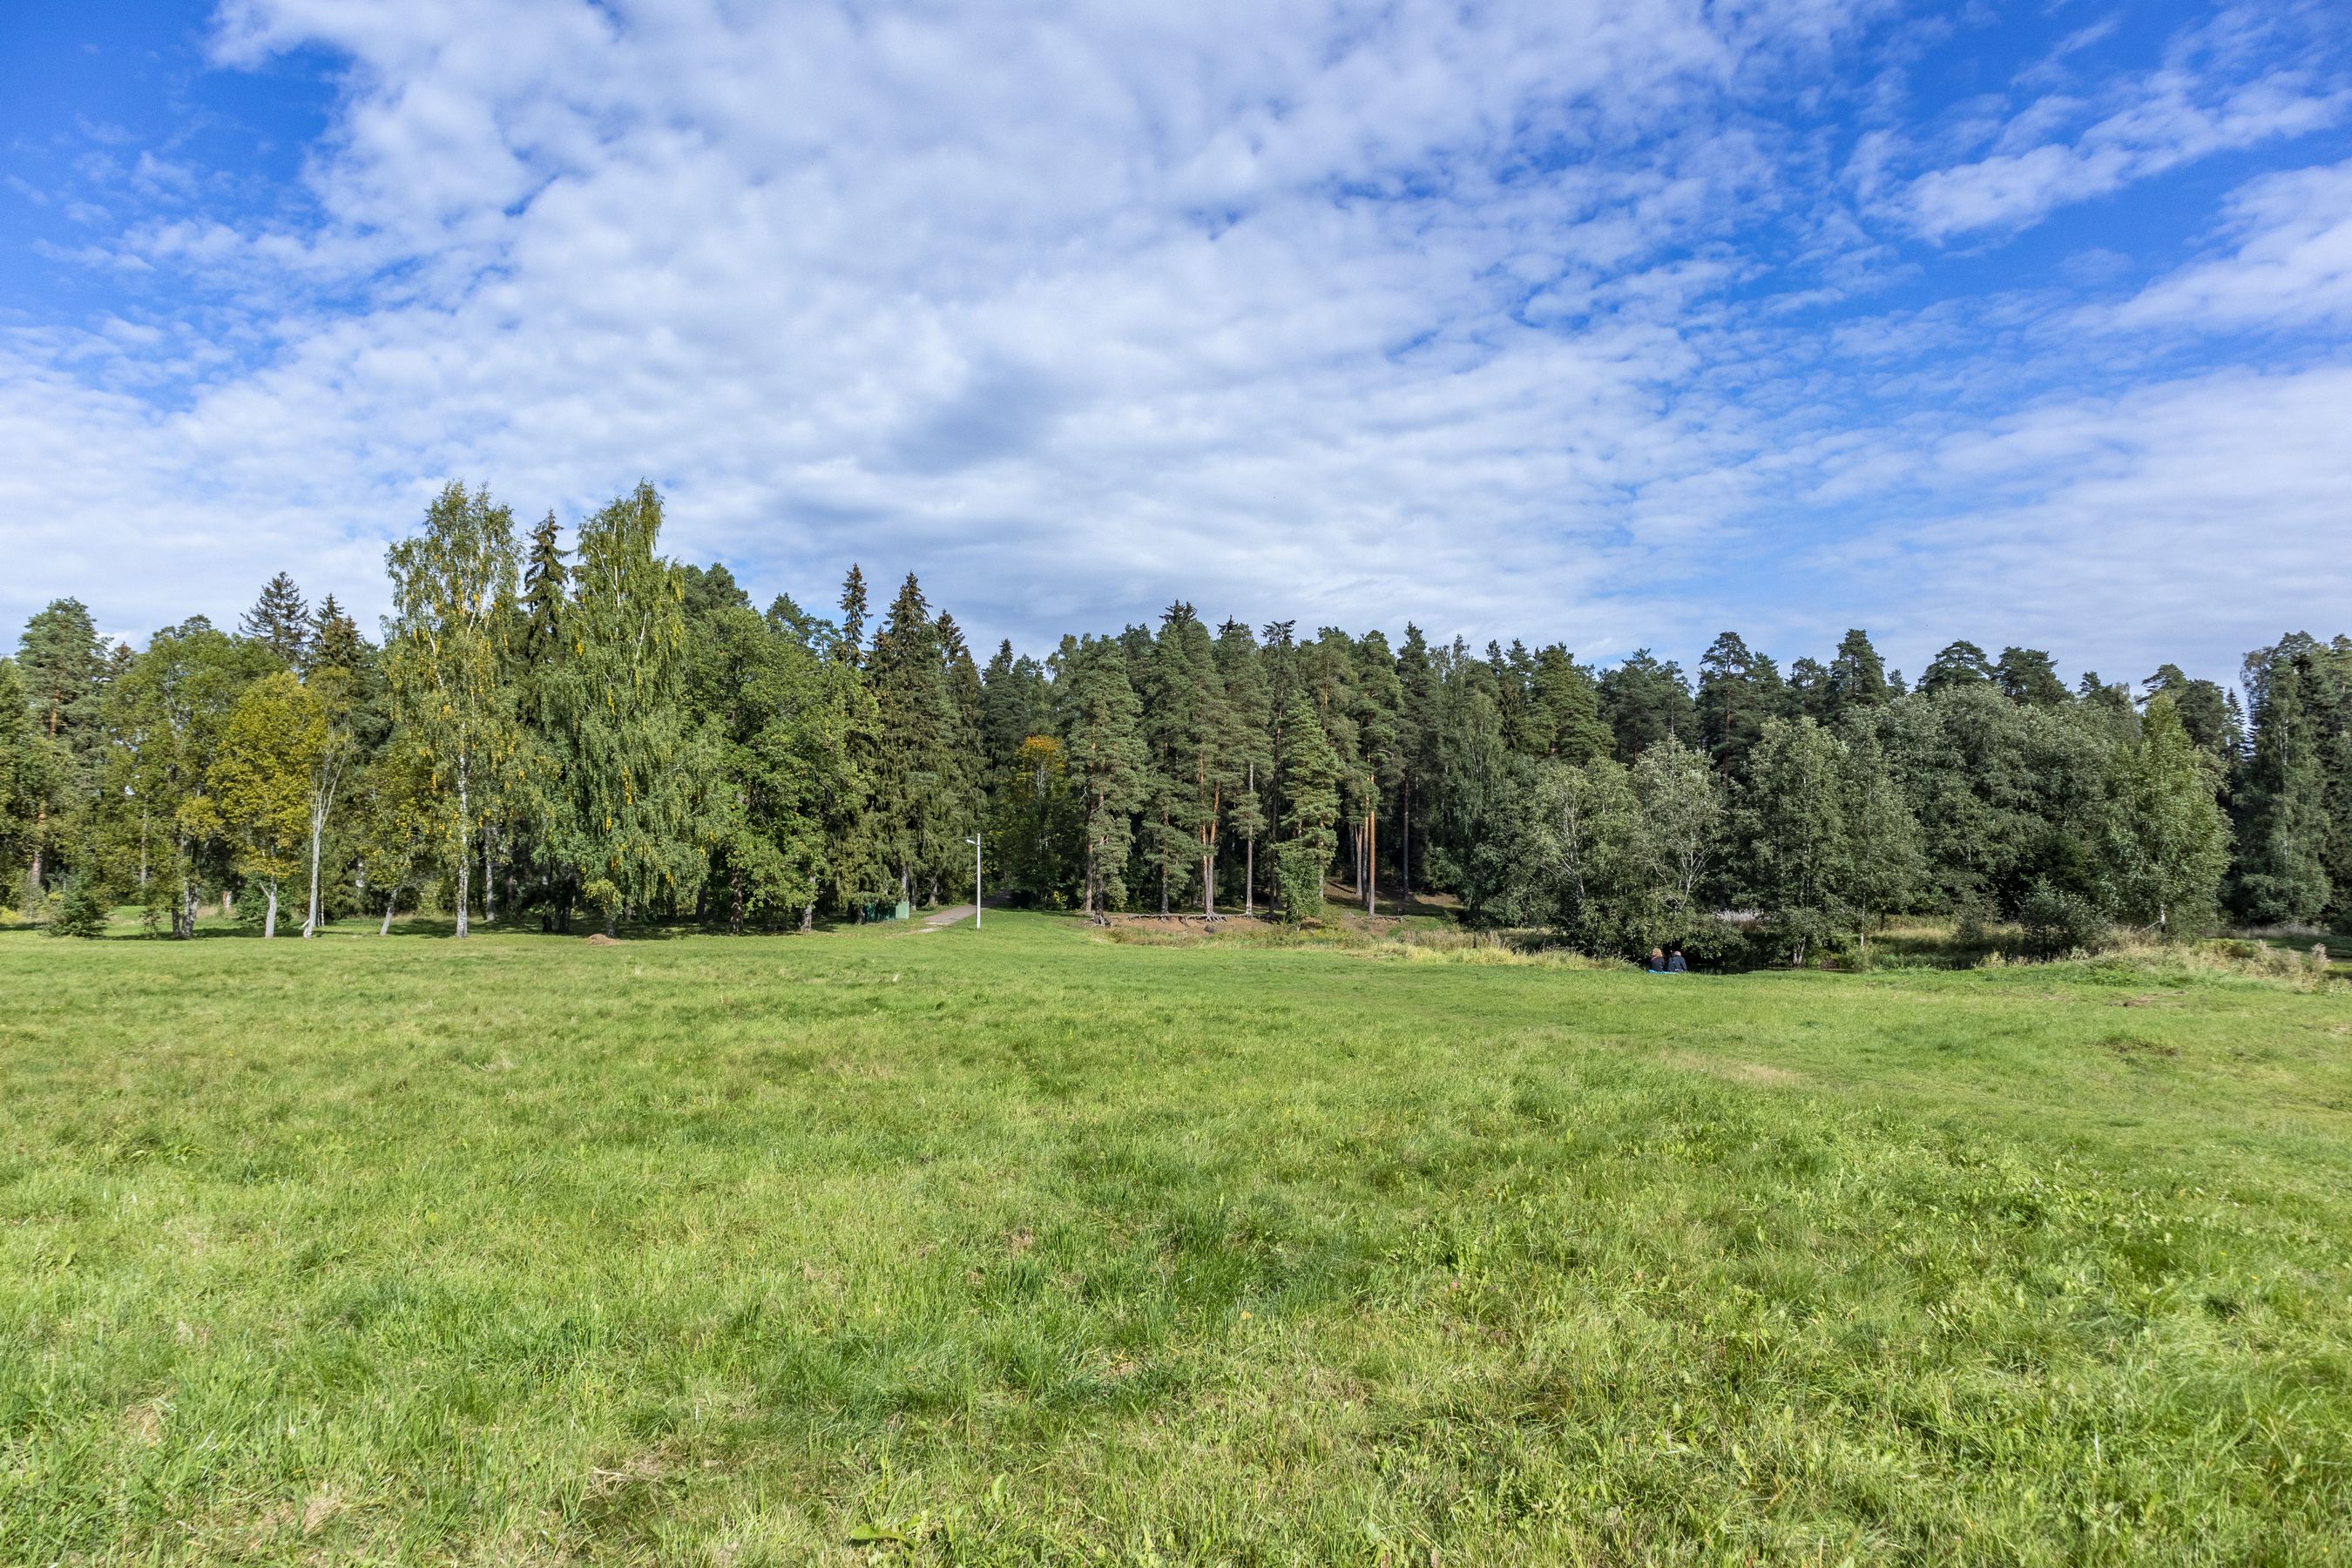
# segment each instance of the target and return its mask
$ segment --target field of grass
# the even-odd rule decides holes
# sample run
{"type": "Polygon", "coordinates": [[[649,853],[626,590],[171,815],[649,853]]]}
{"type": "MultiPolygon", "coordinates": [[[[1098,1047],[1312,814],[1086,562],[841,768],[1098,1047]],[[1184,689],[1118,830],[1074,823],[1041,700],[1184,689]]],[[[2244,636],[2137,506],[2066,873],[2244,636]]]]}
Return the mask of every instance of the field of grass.
{"type": "Polygon", "coordinates": [[[2344,1561],[2352,1531],[2352,993],[2113,963],[1977,972],[1676,977],[1309,946],[1118,944],[1072,920],[990,913],[987,927],[595,944],[545,937],[75,942],[0,932],[0,1562],[1515,1563],[1538,1562],[2277,1563],[2344,1561]]]}

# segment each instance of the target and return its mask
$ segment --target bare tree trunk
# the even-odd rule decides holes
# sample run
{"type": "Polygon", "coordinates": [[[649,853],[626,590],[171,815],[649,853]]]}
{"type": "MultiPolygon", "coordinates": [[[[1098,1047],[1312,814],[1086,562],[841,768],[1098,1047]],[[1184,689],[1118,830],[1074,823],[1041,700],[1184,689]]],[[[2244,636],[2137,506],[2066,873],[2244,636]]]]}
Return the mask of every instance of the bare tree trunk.
{"type": "Polygon", "coordinates": [[[495,925],[495,873],[493,860],[496,840],[495,829],[486,825],[483,830],[483,886],[484,924],[495,925]]]}
{"type": "Polygon", "coordinates": [[[274,937],[278,906],[278,884],[277,879],[273,878],[267,880],[267,898],[264,935],[265,941],[274,937]]]}
{"type": "Polygon", "coordinates": [[[462,939],[468,935],[468,912],[471,847],[467,760],[461,752],[457,770],[460,844],[457,875],[455,937],[462,939]]]}
{"type": "Polygon", "coordinates": [[[799,930],[802,934],[810,934],[813,931],[814,910],[814,901],[804,903],[802,910],[799,930]]]}
{"type": "Polygon", "coordinates": [[[729,928],[731,935],[742,935],[744,914],[744,896],[740,867],[730,868],[729,928]]]}
{"type": "Polygon", "coordinates": [[[1367,813],[1364,859],[1366,873],[1364,880],[1365,907],[1368,914],[1376,914],[1377,852],[1377,813],[1375,808],[1367,813]]]}
{"type": "Polygon", "coordinates": [[[26,894],[28,908],[38,903],[42,895],[42,878],[43,839],[46,819],[46,798],[37,804],[37,815],[26,894]]]}
{"type": "Polygon", "coordinates": [[[1407,900],[1411,900],[1410,865],[1410,785],[1401,785],[1401,800],[1402,829],[1400,846],[1401,864],[1401,896],[1407,900]]]}
{"type": "Polygon", "coordinates": [[[385,909],[379,932],[379,936],[388,936],[393,921],[397,900],[398,889],[395,887],[387,892],[385,909]]]}
{"type": "Polygon", "coordinates": [[[1244,916],[1254,916],[1254,879],[1255,837],[1253,834],[1245,842],[1244,903],[1244,916]]]}

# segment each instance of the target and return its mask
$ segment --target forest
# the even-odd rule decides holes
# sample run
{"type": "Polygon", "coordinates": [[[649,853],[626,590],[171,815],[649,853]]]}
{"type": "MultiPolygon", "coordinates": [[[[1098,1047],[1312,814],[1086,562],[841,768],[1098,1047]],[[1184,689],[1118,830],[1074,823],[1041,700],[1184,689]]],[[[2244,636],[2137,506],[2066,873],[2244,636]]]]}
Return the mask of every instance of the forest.
{"type": "Polygon", "coordinates": [[[486,490],[451,484],[386,556],[393,611],[372,640],[331,595],[313,605],[280,573],[232,633],[199,616],[109,648],[84,604],[61,598],[33,617],[0,672],[0,858],[26,914],[60,935],[95,935],[113,906],[138,905],[157,935],[192,936],[200,905],[222,901],[269,934],[419,910],[565,931],[670,921],[742,933],[794,932],[965,897],[980,837],[989,889],[1033,908],[1317,920],[1332,896],[1377,914],[1442,894],[1473,924],[1528,931],[1599,956],[1677,945],[1700,963],[1791,963],[1867,948],[1874,927],[1898,913],[2013,924],[2036,951],[2094,950],[2122,927],[2168,940],[2221,925],[2339,927],[2352,910],[2352,638],[2290,635],[2248,654],[2234,691],[2168,663],[2137,683],[2063,679],[2046,651],[1953,641],[1910,681],[1854,629],[1827,657],[1780,664],[1727,630],[1689,673],[1644,651],[1598,668],[1557,642],[1538,647],[1227,621],[1213,626],[1180,601],[1150,626],[1066,636],[1041,659],[1003,643],[983,661],[910,574],[886,599],[853,567],[829,616],[782,596],[761,609],[724,566],[679,564],[662,555],[663,499],[646,484],[578,522],[568,551],[553,513],[528,531],[486,490]]]}

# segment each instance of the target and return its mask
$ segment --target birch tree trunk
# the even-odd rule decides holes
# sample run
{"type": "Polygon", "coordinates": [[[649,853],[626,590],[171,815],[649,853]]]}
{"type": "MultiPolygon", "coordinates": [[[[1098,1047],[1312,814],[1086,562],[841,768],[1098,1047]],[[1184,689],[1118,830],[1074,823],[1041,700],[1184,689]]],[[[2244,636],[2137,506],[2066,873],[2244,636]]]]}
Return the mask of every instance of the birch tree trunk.
{"type": "Polygon", "coordinates": [[[310,813],[310,846],[308,909],[300,936],[307,941],[314,936],[320,919],[321,889],[320,882],[321,844],[326,813],[325,805],[314,798],[310,813]]]}
{"type": "Polygon", "coordinates": [[[459,854],[457,862],[456,913],[455,936],[462,940],[468,935],[468,912],[471,847],[467,757],[460,752],[457,771],[457,784],[459,854]]]}
{"type": "Polygon", "coordinates": [[[273,878],[267,880],[267,897],[264,935],[265,940],[274,938],[278,905],[278,883],[277,879],[273,878]]]}
{"type": "Polygon", "coordinates": [[[393,922],[397,898],[397,889],[394,888],[387,895],[385,909],[379,932],[379,936],[388,936],[393,922]]]}

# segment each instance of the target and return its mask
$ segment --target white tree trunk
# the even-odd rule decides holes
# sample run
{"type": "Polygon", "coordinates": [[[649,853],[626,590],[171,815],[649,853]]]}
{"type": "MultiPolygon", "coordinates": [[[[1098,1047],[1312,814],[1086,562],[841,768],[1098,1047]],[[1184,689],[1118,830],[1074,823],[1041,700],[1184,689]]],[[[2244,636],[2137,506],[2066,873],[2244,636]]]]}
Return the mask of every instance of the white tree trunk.
{"type": "Polygon", "coordinates": [[[267,881],[267,897],[264,936],[267,940],[274,937],[278,906],[278,882],[273,878],[267,881]]]}
{"type": "Polygon", "coordinates": [[[321,903],[320,869],[323,829],[326,815],[323,804],[314,799],[310,815],[310,845],[308,908],[301,935],[305,941],[313,937],[320,922],[321,903]]]}
{"type": "Polygon", "coordinates": [[[468,915],[471,839],[467,767],[467,760],[461,752],[457,770],[458,804],[459,853],[457,865],[456,911],[455,936],[462,940],[468,935],[468,915]]]}
{"type": "Polygon", "coordinates": [[[385,910],[379,932],[379,936],[388,936],[393,922],[397,898],[396,887],[387,896],[385,910]]]}

